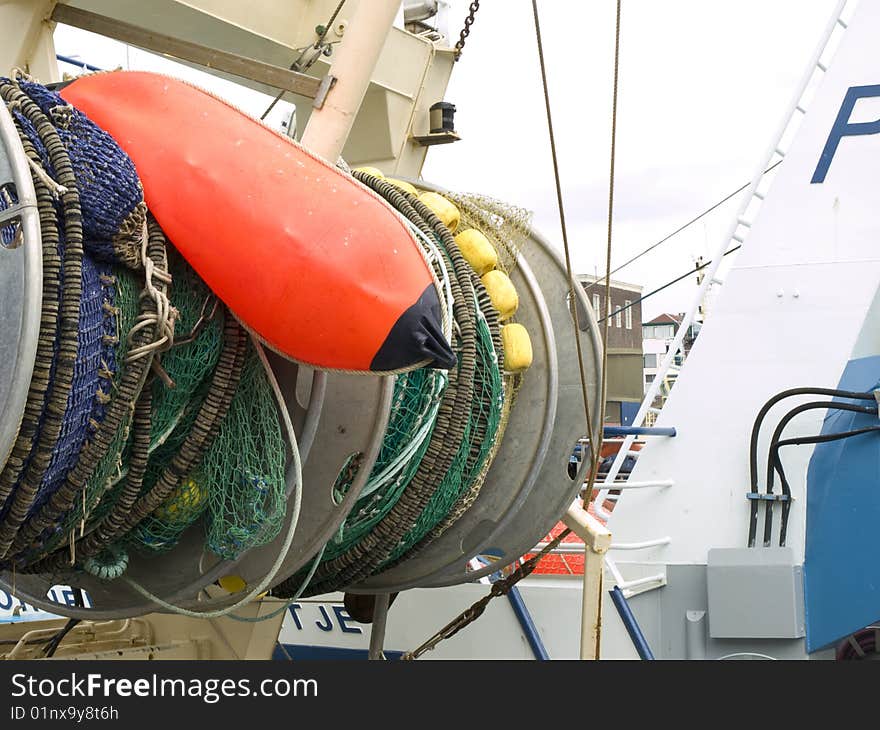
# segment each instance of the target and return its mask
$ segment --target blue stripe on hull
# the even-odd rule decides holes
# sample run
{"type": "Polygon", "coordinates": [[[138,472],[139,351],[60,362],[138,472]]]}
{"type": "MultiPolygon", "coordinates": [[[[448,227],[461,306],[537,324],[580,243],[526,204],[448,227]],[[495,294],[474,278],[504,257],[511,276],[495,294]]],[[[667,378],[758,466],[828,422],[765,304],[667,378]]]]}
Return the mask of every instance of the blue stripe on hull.
{"type": "MultiPolygon", "coordinates": [[[[830,645],[880,618],[880,489],[880,436],[872,433],[816,446],[810,462],[807,477],[806,549],[804,566],[807,651],[812,652],[830,645]]],[[[877,389],[880,382],[880,357],[875,356],[849,361],[839,384],[840,389],[865,392],[877,389]]],[[[841,411],[830,411],[823,422],[822,434],[842,432],[877,424],[877,416],[841,411]]]]}

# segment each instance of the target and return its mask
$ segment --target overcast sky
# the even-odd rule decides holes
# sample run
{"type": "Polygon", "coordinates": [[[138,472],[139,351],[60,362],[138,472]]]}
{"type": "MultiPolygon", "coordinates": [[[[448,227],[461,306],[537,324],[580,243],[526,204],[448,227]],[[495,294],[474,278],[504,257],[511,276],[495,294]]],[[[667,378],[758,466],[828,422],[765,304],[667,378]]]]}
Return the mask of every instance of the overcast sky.
{"type": "MultiPolygon", "coordinates": [[[[622,263],[749,180],[759,165],[809,59],[836,4],[835,0],[622,0],[613,262],[622,263]]],[[[483,2],[450,85],[447,99],[457,105],[456,125],[464,141],[429,152],[424,177],[452,187],[488,193],[534,210],[536,225],[552,239],[561,242],[530,0],[483,2]]],[[[604,273],[607,211],[615,0],[541,0],[539,6],[569,234],[575,268],[582,273],[604,273]]],[[[614,277],[653,289],[691,268],[696,257],[719,246],[737,206],[735,200],[614,277]]],[[[682,311],[689,305],[697,283],[694,276],[643,303],[645,319],[664,311],[682,311]]],[[[467,0],[454,0],[453,17],[465,17],[467,0]]]]}
{"type": "MultiPolygon", "coordinates": [[[[619,93],[613,263],[621,263],[748,181],[761,159],[837,0],[623,0],[619,93]]],[[[562,247],[530,0],[484,0],[453,76],[446,99],[457,105],[456,127],[463,141],[430,150],[423,177],[453,189],[488,194],[534,211],[536,226],[562,247]]],[[[605,260],[615,0],[540,0],[540,11],[569,233],[575,268],[579,273],[603,273],[605,260]]],[[[735,210],[735,200],[614,277],[653,289],[691,268],[696,258],[717,247],[735,210]]],[[[125,65],[125,48],[66,27],[56,33],[57,50],[104,66],[125,65]]],[[[697,284],[694,276],[643,303],[645,320],[664,311],[682,311],[688,306],[697,284]]],[[[468,0],[452,0],[450,27],[455,38],[467,12],[468,0]]],[[[128,59],[133,67],[157,68],[168,62],[131,49],[128,59]]],[[[258,114],[265,99],[253,91],[235,100],[258,114]]],[[[230,92],[232,85],[216,81],[217,93],[230,92]]],[[[196,80],[201,74],[186,68],[182,73],[196,80]]]]}

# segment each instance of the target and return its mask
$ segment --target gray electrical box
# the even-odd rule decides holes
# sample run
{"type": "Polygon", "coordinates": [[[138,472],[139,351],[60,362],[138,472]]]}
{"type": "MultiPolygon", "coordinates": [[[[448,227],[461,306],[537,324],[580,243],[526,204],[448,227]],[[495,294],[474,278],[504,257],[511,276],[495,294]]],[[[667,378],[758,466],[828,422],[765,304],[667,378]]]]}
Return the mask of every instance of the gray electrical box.
{"type": "Polygon", "coordinates": [[[711,637],[717,639],[731,638],[742,639],[754,638],[783,639],[802,638],[805,632],[802,565],[795,565],[793,549],[789,548],[718,548],[709,550],[707,569],[709,632],[711,637]]]}

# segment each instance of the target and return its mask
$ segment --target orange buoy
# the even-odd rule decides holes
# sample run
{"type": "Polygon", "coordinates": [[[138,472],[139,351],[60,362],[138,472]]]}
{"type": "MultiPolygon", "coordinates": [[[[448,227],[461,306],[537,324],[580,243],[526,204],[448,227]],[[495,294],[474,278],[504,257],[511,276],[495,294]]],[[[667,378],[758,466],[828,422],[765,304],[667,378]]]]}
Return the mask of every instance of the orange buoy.
{"type": "Polygon", "coordinates": [[[343,172],[211,94],[174,78],[146,72],[114,72],[81,77],[59,89],[63,98],[108,132],[132,159],[142,182],[148,207],[175,246],[223,302],[271,348],[292,359],[319,368],[359,371],[390,372],[428,364],[449,368],[456,359],[443,334],[437,284],[416,240],[398,215],[382,199],[343,172]]]}

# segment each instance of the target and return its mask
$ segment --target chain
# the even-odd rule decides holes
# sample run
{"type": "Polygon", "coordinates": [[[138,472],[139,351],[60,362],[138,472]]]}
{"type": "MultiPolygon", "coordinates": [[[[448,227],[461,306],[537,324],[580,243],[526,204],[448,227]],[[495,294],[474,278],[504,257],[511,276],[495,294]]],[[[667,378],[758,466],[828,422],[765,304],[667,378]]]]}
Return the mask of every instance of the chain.
{"type": "Polygon", "coordinates": [[[480,7],[480,0],[474,0],[469,7],[469,13],[464,22],[464,26],[460,33],[460,37],[455,46],[454,60],[458,61],[461,55],[467,39],[470,33],[470,28],[474,21],[476,14],[480,7]]]}
{"type": "Polygon", "coordinates": [[[403,655],[401,660],[415,660],[428,651],[432,650],[442,641],[451,637],[480,617],[491,600],[501,595],[506,595],[515,584],[532,573],[540,560],[556,548],[565,537],[572,531],[567,527],[543,549],[537,554],[523,563],[506,578],[493,583],[489,593],[471,606],[416,649],[403,655]]]}

